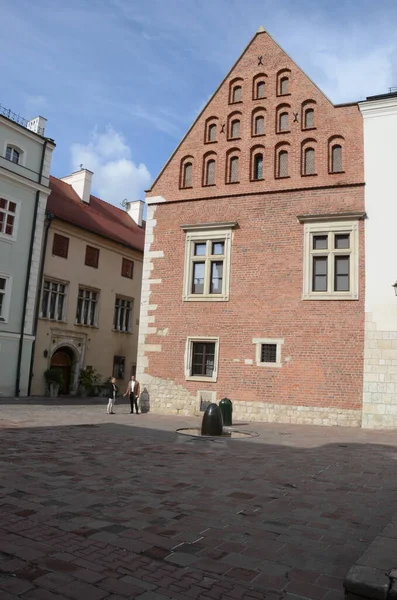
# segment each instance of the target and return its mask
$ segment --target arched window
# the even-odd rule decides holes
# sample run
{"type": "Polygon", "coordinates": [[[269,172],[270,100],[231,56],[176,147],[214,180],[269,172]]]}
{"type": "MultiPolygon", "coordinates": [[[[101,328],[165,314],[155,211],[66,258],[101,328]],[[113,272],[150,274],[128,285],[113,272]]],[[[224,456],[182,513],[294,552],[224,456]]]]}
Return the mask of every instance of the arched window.
{"type": "Polygon", "coordinates": [[[277,175],[278,178],[287,177],[288,175],[288,151],[284,150],[280,150],[278,153],[277,175]]]}
{"type": "Polygon", "coordinates": [[[257,153],[254,155],[253,174],[253,179],[255,180],[259,180],[263,179],[263,154],[261,153],[257,153]]]}
{"type": "Polygon", "coordinates": [[[305,110],[304,117],[304,128],[307,129],[314,128],[314,110],[313,108],[309,108],[305,110]]]}
{"type": "Polygon", "coordinates": [[[215,170],[216,164],[214,159],[211,159],[207,161],[205,169],[205,185],[214,185],[215,183],[215,170]]]}
{"type": "Polygon", "coordinates": [[[254,135],[263,135],[265,132],[265,121],[264,116],[260,115],[259,115],[255,117],[254,124],[254,135]]]}
{"type": "Polygon", "coordinates": [[[265,98],[265,94],[266,86],[265,81],[258,81],[256,84],[256,96],[255,94],[256,99],[258,99],[265,98]]]}
{"type": "Polygon", "coordinates": [[[289,93],[289,78],[286,76],[285,76],[280,79],[280,86],[279,93],[280,95],[284,95],[289,93]]]}
{"type": "Polygon", "coordinates": [[[304,160],[303,173],[306,175],[310,175],[315,174],[315,152],[314,148],[309,147],[311,148],[306,148],[304,151],[304,160]]]}
{"type": "Polygon", "coordinates": [[[231,183],[235,183],[239,181],[239,159],[237,156],[233,156],[230,158],[229,165],[229,182],[231,183]]]}
{"type": "Polygon", "coordinates": [[[217,127],[215,123],[211,124],[210,124],[208,128],[208,136],[207,141],[212,142],[216,141],[216,133],[217,127]]]}
{"type": "Polygon", "coordinates": [[[233,138],[238,138],[240,135],[240,121],[239,119],[235,119],[231,122],[231,126],[230,137],[233,138]]]}
{"type": "Polygon", "coordinates": [[[343,172],[342,153],[342,147],[340,144],[336,144],[332,146],[331,153],[331,171],[332,173],[336,173],[343,172]]]}
{"type": "Polygon", "coordinates": [[[6,149],[6,159],[16,164],[19,164],[21,155],[20,151],[15,148],[11,146],[7,146],[6,149]]]}
{"type": "Polygon", "coordinates": [[[278,130],[281,132],[282,131],[287,131],[288,129],[289,117],[288,112],[281,112],[279,116],[278,130]]]}
{"type": "Polygon", "coordinates": [[[233,87],[232,96],[232,103],[237,103],[242,101],[242,88],[240,85],[236,85],[233,87]]]}
{"type": "Polygon", "coordinates": [[[183,188],[187,188],[192,187],[192,171],[193,167],[192,162],[187,162],[183,165],[183,169],[182,186],[183,188]]]}

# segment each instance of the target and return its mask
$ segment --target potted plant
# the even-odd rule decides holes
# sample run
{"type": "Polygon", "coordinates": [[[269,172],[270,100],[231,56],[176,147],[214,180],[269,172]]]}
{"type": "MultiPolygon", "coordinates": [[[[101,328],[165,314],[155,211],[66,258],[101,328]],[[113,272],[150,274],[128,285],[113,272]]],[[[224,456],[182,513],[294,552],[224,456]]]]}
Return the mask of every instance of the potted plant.
{"type": "Polygon", "coordinates": [[[98,395],[98,387],[100,383],[100,376],[94,367],[88,366],[80,370],[79,383],[79,391],[80,395],[85,396],[93,396],[98,395]]]}
{"type": "Polygon", "coordinates": [[[63,379],[61,370],[57,368],[50,368],[45,371],[44,376],[48,385],[49,392],[50,398],[58,398],[59,390],[62,385],[62,381],[63,379]]]}

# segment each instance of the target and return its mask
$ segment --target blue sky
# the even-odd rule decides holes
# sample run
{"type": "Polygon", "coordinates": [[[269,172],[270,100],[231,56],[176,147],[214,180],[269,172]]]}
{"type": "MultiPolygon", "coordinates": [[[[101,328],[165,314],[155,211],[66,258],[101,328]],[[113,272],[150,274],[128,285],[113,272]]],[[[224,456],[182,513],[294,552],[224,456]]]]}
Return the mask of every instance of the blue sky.
{"type": "Polygon", "coordinates": [[[12,3],[8,0],[0,0],[0,36],[3,50],[0,54],[1,89],[0,103],[28,118],[41,114],[48,119],[46,134],[55,139],[57,146],[53,160],[53,175],[67,175],[81,163],[94,171],[94,190],[103,198],[117,205],[125,198],[132,200],[140,197],[158,173],[190,125],[261,24],[335,103],[359,100],[397,85],[397,2],[393,0],[212,0],[45,0],[22,0],[12,3]]]}

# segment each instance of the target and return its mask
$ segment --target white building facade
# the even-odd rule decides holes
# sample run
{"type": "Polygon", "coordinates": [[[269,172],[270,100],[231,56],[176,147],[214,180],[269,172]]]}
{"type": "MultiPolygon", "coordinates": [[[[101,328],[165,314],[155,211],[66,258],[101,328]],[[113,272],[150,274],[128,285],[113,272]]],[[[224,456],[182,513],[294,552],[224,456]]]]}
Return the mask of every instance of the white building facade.
{"type": "Polygon", "coordinates": [[[397,299],[393,285],[397,279],[397,236],[396,232],[397,220],[397,92],[378,96],[371,97],[359,104],[364,120],[364,148],[366,189],[365,193],[366,213],[365,272],[366,286],[365,321],[364,380],[362,422],[362,428],[378,428],[397,427],[397,299]]]}
{"type": "Polygon", "coordinates": [[[0,106],[0,397],[28,396],[34,337],[34,321],[38,281],[41,262],[42,244],[46,206],[49,193],[49,178],[52,153],[55,146],[53,140],[45,137],[45,119],[40,117],[27,121],[0,106]]]}

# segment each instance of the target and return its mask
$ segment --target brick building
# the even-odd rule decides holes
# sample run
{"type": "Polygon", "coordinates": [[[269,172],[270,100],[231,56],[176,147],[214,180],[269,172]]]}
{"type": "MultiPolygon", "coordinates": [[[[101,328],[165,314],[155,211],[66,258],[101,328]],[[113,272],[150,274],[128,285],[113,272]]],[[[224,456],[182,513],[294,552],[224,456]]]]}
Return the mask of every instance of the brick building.
{"type": "Polygon", "coordinates": [[[364,323],[364,216],[363,131],[362,118],[357,104],[334,106],[267,33],[261,29],[235,64],[156,179],[147,196],[148,208],[138,355],[137,376],[149,392],[151,411],[181,414],[197,414],[207,401],[218,401],[225,396],[232,398],[235,418],[300,423],[355,425],[361,424],[364,323]]]}

